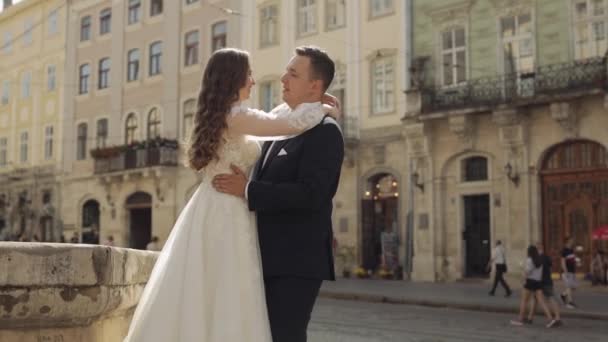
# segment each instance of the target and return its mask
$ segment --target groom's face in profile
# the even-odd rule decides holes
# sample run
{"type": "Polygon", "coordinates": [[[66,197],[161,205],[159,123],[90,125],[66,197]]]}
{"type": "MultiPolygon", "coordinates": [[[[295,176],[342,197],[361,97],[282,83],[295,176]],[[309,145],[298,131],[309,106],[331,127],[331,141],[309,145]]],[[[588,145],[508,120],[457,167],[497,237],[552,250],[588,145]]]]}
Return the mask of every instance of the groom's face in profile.
{"type": "Polygon", "coordinates": [[[320,80],[313,80],[311,77],[311,65],[309,57],[296,55],[291,59],[286,68],[285,72],[281,78],[281,81],[283,86],[282,97],[286,104],[293,108],[304,102],[313,102],[320,101],[322,81],[320,80]]]}

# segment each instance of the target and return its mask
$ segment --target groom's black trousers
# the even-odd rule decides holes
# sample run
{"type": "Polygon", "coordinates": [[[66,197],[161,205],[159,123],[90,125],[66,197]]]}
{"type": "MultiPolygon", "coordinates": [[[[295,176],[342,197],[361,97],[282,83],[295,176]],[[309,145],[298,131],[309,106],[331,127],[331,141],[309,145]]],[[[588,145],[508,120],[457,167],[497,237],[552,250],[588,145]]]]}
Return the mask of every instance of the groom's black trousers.
{"type": "Polygon", "coordinates": [[[307,328],[313,307],[321,286],[322,280],[318,279],[311,279],[284,277],[264,277],[266,298],[273,342],[306,342],[307,338],[307,328]]]}

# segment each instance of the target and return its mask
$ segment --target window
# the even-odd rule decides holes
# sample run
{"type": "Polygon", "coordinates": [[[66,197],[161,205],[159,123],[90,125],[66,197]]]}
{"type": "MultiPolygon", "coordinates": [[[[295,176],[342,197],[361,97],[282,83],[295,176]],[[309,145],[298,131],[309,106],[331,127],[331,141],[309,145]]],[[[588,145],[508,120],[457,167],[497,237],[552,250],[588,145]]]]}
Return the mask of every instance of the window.
{"type": "Polygon", "coordinates": [[[155,16],[163,13],[163,0],[151,0],[150,7],[150,17],[155,16]]]}
{"type": "MultiPolygon", "coordinates": [[[[330,88],[329,93],[336,97],[339,101],[344,111],[346,104],[346,68],[344,64],[340,63],[336,63],[335,75],[330,88]]],[[[344,121],[345,113],[342,113],[339,120],[338,120],[342,128],[343,127],[344,121]]]]}
{"type": "Polygon", "coordinates": [[[12,50],[12,34],[8,31],[7,31],[3,33],[5,34],[4,35],[3,52],[6,54],[10,53],[12,50]]]}
{"type": "Polygon", "coordinates": [[[4,105],[8,104],[10,99],[10,83],[8,80],[4,80],[3,83],[2,87],[2,91],[1,104],[4,105]]]}
{"type": "Polygon", "coordinates": [[[58,12],[57,10],[53,10],[53,11],[49,13],[47,22],[48,26],[47,31],[48,29],[48,34],[50,35],[54,34],[58,32],[58,12]]]}
{"type": "Polygon", "coordinates": [[[22,87],[21,96],[24,100],[25,99],[29,98],[31,93],[31,80],[32,76],[31,72],[28,71],[23,74],[22,79],[22,87]]]}
{"type": "Polygon", "coordinates": [[[106,8],[100,12],[100,17],[99,22],[100,28],[99,26],[100,31],[100,35],[102,35],[107,34],[111,32],[111,10],[110,8],[106,8]]]}
{"type": "Polygon", "coordinates": [[[24,45],[29,45],[32,43],[33,39],[33,33],[32,35],[33,29],[33,24],[32,19],[27,19],[24,23],[23,42],[24,45]]]}
{"type": "Polygon", "coordinates": [[[138,79],[139,71],[139,50],[137,49],[133,49],[128,52],[128,60],[127,77],[127,81],[134,81],[138,79]]]}
{"type": "Polygon", "coordinates": [[[159,112],[157,108],[154,108],[149,112],[148,117],[147,136],[149,140],[153,139],[161,137],[160,136],[160,126],[161,124],[159,112]]]}
{"type": "Polygon", "coordinates": [[[388,113],[394,111],[395,100],[394,93],[395,84],[394,65],[393,58],[387,57],[379,57],[372,64],[372,83],[373,91],[372,89],[373,96],[372,100],[373,104],[373,113],[377,114],[380,113],[388,113]]]}
{"type": "Polygon", "coordinates": [[[77,127],[77,157],[76,155],[77,160],[82,160],[86,159],[87,141],[88,125],[85,123],[80,123],[77,127]]]}
{"type": "Polygon", "coordinates": [[[303,35],[312,33],[316,32],[316,12],[317,12],[315,0],[298,0],[298,13],[297,20],[298,34],[303,35]]]}
{"type": "Polygon", "coordinates": [[[54,127],[52,126],[47,126],[46,128],[45,126],[44,137],[44,154],[45,160],[49,160],[52,159],[53,155],[53,143],[54,127]]]}
{"type": "Polygon", "coordinates": [[[89,64],[84,64],[80,66],[79,71],[79,94],[87,94],[88,92],[88,86],[90,74],[90,68],[89,64]]]}
{"type": "Polygon", "coordinates": [[[446,86],[454,85],[464,82],[466,79],[466,58],[465,35],[465,29],[462,27],[458,27],[442,32],[441,35],[442,53],[440,61],[442,84],[446,86]]]}
{"type": "Polygon", "coordinates": [[[483,181],[488,180],[488,175],[487,158],[478,156],[468,158],[463,161],[463,179],[465,182],[478,181],[483,181]]]}
{"type": "Polygon", "coordinates": [[[346,23],[346,13],[345,0],[326,0],[326,30],[331,30],[339,28],[344,27],[346,23]]]}
{"type": "Polygon", "coordinates": [[[97,122],[96,147],[98,148],[102,148],[106,146],[108,135],[108,119],[99,119],[97,122]]]}
{"type": "Polygon", "coordinates": [[[278,43],[278,9],[276,5],[270,5],[264,7],[260,9],[260,46],[263,47],[270,46],[278,43]]]}
{"type": "Polygon", "coordinates": [[[227,21],[222,21],[217,23],[212,26],[212,51],[215,51],[219,49],[227,47],[227,21]]]}
{"type": "Polygon", "coordinates": [[[393,6],[393,1],[391,0],[370,0],[370,17],[374,18],[380,16],[388,14],[393,12],[394,11],[393,6]]]}
{"type": "Polygon", "coordinates": [[[25,164],[28,160],[28,152],[29,136],[28,132],[22,132],[20,136],[20,162],[25,164]]]}
{"type": "Polygon", "coordinates": [[[55,90],[56,86],[56,67],[53,65],[49,65],[47,68],[47,91],[51,92],[55,90]]]}
{"type": "Polygon", "coordinates": [[[91,26],[91,17],[89,16],[85,16],[85,17],[81,19],[80,34],[80,41],[86,41],[90,40],[91,26]]]}
{"type": "Polygon", "coordinates": [[[185,1],[187,5],[192,4],[198,2],[198,0],[185,0],[185,1]]]}
{"type": "Polygon", "coordinates": [[[192,99],[185,101],[184,103],[183,125],[182,130],[183,128],[182,137],[187,141],[190,137],[192,129],[193,129],[194,117],[196,110],[196,100],[192,99]]]}
{"type": "Polygon", "coordinates": [[[7,159],[8,141],[7,138],[3,137],[4,138],[0,138],[0,167],[4,167],[8,164],[7,159]]]}
{"type": "Polygon", "coordinates": [[[136,115],[134,113],[130,113],[127,118],[126,122],[125,131],[125,142],[127,145],[132,143],[136,141],[138,128],[136,115]]]}
{"type": "Polygon", "coordinates": [[[162,42],[155,42],[150,45],[150,51],[149,74],[151,76],[156,75],[161,73],[162,53],[162,42]]]}
{"type": "Polygon", "coordinates": [[[129,0],[128,5],[128,24],[131,25],[139,22],[140,21],[141,1],[139,0],[129,0]]]}
{"type": "Polygon", "coordinates": [[[110,74],[110,69],[111,65],[110,60],[109,58],[104,58],[99,61],[98,78],[98,89],[104,89],[108,87],[109,86],[110,78],[109,80],[110,74]]]}
{"type": "Polygon", "coordinates": [[[575,59],[582,59],[603,56],[608,48],[607,28],[608,24],[608,7],[605,0],[582,0],[574,2],[574,26],[575,59]]]}
{"type": "Polygon", "coordinates": [[[193,65],[198,63],[199,43],[199,31],[193,31],[186,33],[185,38],[184,65],[187,66],[193,65]]]}
{"type": "Polygon", "coordinates": [[[260,105],[264,111],[269,112],[277,105],[278,91],[277,82],[273,81],[268,81],[260,83],[260,105]]]}
{"type": "Polygon", "coordinates": [[[534,69],[534,51],[531,16],[528,12],[514,16],[505,17],[501,18],[501,35],[504,53],[504,65],[506,74],[510,74],[515,73],[519,74],[532,72],[534,69]]]}

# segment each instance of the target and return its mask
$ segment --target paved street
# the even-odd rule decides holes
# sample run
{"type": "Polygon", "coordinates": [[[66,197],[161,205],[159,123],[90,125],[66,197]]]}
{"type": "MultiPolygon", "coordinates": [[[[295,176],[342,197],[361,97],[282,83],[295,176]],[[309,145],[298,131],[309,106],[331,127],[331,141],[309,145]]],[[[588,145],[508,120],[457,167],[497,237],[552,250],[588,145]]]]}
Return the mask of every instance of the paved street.
{"type": "Polygon", "coordinates": [[[309,342],[372,342],[389,341],[412,342],[473,341],[534,341],[539,342],[606,341],[608,336],[608,325],[605,321],[572,319],[565,320],[565,327],[550,329],[544,328],[544,318],[537,316],[533,326],[517,327],[510,326],[508,321],[514,317],[510,314],[494,313],[414,306],[398,304],[386,304],[336,300],[322,298],[317,302],[309,330],[309,342]]]}

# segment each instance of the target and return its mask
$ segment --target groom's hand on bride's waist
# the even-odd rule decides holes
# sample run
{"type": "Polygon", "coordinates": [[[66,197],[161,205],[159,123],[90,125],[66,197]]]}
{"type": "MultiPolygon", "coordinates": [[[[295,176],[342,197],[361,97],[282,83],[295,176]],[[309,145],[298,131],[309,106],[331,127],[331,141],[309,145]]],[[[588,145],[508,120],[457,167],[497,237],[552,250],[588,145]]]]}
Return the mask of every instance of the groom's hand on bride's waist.
{"type": "Polygon", "coordinates": [[[214,177],[212,182],[213,186],[217,191],[239,197],[245,198],[245,192],[248,179],[244,172],[241,169],[234,165],[231,165],[231,168],[234,174],[219,174],[214,177]]]}

